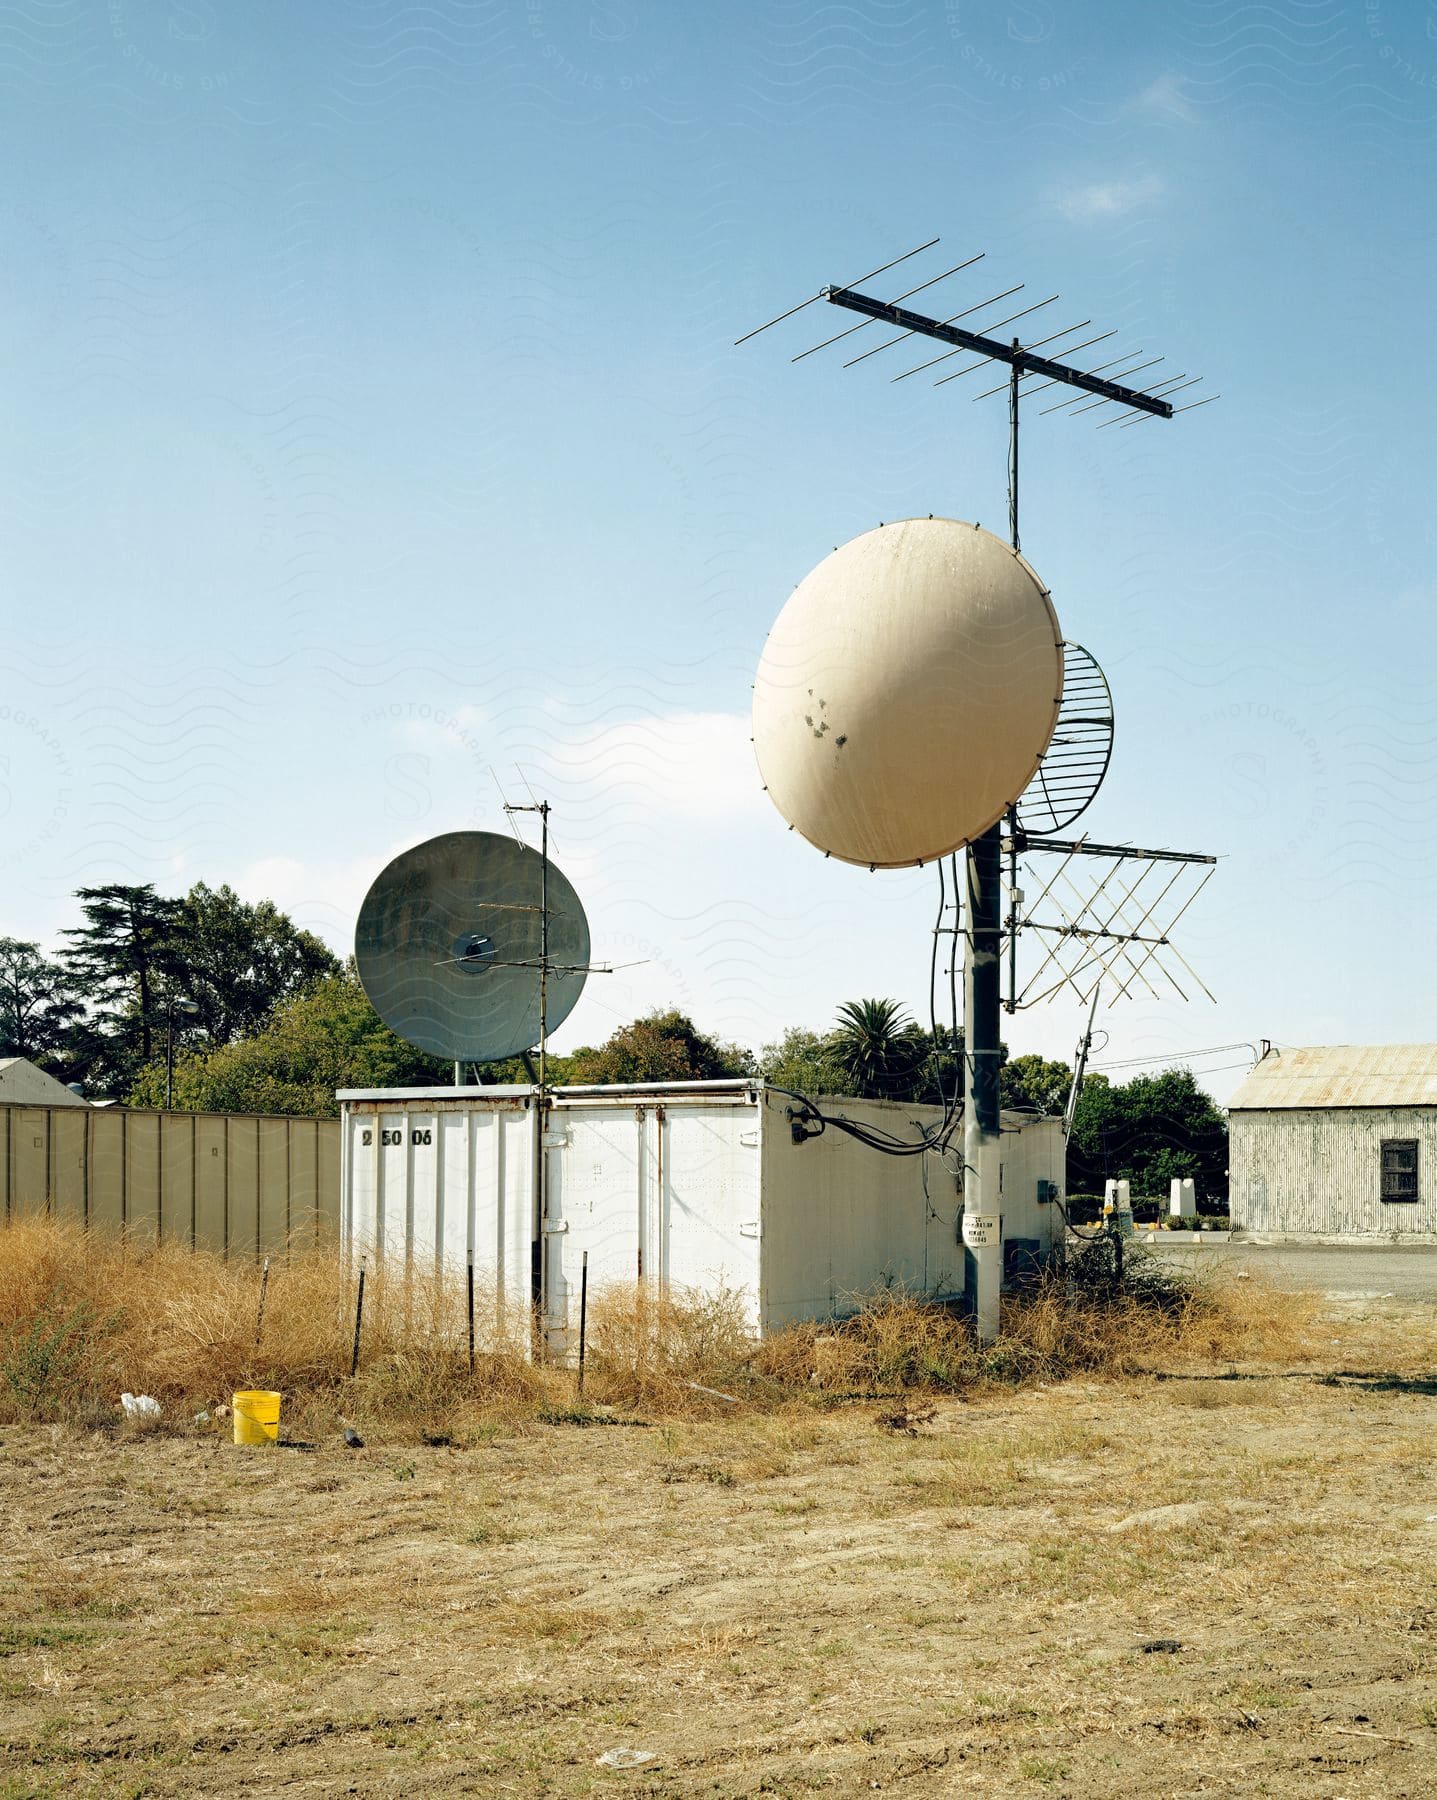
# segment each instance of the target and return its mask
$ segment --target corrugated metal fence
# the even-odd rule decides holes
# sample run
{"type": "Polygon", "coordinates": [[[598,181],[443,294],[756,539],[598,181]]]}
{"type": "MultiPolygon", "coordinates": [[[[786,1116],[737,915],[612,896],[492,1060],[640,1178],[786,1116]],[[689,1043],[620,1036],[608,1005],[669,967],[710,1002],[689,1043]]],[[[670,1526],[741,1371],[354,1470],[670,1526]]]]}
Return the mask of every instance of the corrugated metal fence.
{"type": "Polygon", "coordinates": [[[281,1253],[286,1247],[339,1238],[340,1130],[339,1120],[61,1106],[48,1108],[0,1104],[0,1197],[4,1221],[40,1214],[239,1257],[281,1253]]]}

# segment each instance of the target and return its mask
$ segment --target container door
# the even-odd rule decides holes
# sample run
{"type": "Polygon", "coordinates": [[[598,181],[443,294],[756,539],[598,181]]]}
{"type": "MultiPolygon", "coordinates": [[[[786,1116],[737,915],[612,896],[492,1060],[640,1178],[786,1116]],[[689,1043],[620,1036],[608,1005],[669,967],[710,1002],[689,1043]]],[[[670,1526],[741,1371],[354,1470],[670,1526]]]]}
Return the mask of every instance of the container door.
{"type": "Polygon", "coordinates": [[[606,1294],[631,1295],[640,1281],[663,1295],[677,1288],[710,1296],[722,1289],[742,1295],[745,1314],[756,1316],[760,1249],[759,1118],[754,1107],[683,1107],[643,1104],[630,1109],[557,1110],[549,1137],[547,1222],[544,1237],[545,1334],[552,1354],[577,1355],[580,1285],[586,1252],[590,1303],[606,1294]]]}
{"type": "Polygon", "coordinates": [[[407,1110],[399,1106],[347,1111],[344,1118],[343,1208],[345,1239],[351,1258],[387,1259],[395,1276],[402,1266],[432,1271],[449,1295],[464,1295],[467,1264],[473,1262],[476,1341],[487,1346],[501,1341],[528,1354],[532,1348],[533,1253],[536,1235],[534,1146],[536,1114],[527,1107],[476,1101],[473,1106],[407,1110]]]}
{"type": "Polygon", "coordinates": [[[480,1341],[504,1344],[527,1355],[532,1349],[531,1336],[536,1228],[535,1203],[535,1110],[503,1106],[446,1115],[446,1266],[462,1275],[466,1257],[472,1256],[475,1274],[476,1331],[480,1341]]]}
{"type": "Polygon", "coordinates": [[[711,1298],[721,1291],[740,1297],[745,1315],[757,1315],[761,1224],[759,1115],[753,1106],[706,1107],[669,1107],[656,1151],[654,1174],[661,1201],[662,1231],[661,1277],[665,1292],[677,1289],[711,1298]]]}
{"type": "Polygon", "coordinates": [[[577,1355],[581,1275],[586,1251],[590,1299],[606,1291],[631,1290],[645,1272],[644,1220],[647,1170],[651,1159],[652,1107],[588,1109],[555,1108],[546,1135],[546,1202],[543,1235],[543,1281],[546,1342],[554,1355],[577,1355]]]}

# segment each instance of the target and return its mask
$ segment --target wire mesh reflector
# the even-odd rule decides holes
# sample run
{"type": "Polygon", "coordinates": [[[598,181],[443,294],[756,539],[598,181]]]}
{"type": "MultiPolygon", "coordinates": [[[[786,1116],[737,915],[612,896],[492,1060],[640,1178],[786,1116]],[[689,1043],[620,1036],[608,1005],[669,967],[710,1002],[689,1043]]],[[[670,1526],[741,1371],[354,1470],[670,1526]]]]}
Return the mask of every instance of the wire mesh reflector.
{"type": "Polygon", "coordinates": [[[1068,828],[1087,810],[1102,784],[1112,755],[1114,719],[1110,689],[1101,667],[1083,646],[1065,641],[1063,697],[1053,737],[1032,780],[1017,804],[1018,825],[1026,832],[1044,834],[1068,828]]]}

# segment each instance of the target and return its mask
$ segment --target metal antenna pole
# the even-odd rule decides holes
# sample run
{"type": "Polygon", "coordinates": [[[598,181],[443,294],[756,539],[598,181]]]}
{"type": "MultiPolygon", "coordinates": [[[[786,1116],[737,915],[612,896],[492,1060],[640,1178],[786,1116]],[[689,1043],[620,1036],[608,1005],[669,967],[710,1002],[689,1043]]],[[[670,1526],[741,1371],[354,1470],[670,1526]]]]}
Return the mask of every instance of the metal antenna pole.
{"type": "Polygon", "coordinates": [[[1001,928],[1001,825],[995,825],[969,846],[966,854],[968,937],[964,969],[964,1017],[968,1078],[964,1130],[964,1237],[975,1328],[980,1342],[987,1343],[998,1335],[1003,1257],[999,1211],[1000,1196],[1001,928]]]}
{"type": "Polygon", "coordinates": [[[547,990],[549,967],[549,923],[548,890],[549,861],[548,848],[548,824],[550,805],[546,799],[538,807],[541,819],[541,919],[539,1074],[542,1105],[546,1079],[547,990]]]}
{"type": "MultiPolygon", "coordinates": [[[[550,804],[546,799],[529,805],[505,804],[506,813],[537,812],[541,820],[540,921],[538,1066],[536,1084],[537,1133],[534,1187],[538,1230],[535,1241],[531,1288],[536,1316],[546,1310],[549,1302],[548,1225],[545,1139],[548,1107],[547,1076],[547,999],[550,962],[549,855],[549,824],[550,804]]],[[[523,1055],[532,1077],[535,1073],[527,1051],[523,1055]]],[[[539,1343],[544,1344],[543,1321],[541,1317],[539,1343]]]]}
{"type": "MultiPolygon", "coordinates": [[[[1000,1330],[1003,1253],[1001,1219],[1001,1183],[1002,825],[999,821],[968,847],[966,858],[969,930],[964,975],[966,1053],[969,1073],[964,1135],[965,1185],[964,1230],[975,1330],[980,1343],[992,1342],[1000,1330]]],[[[1015,553],[1020,547],[1018,512],[1018,449],[1020,345],[1016,338],[1009,387],[1009,537],[1015,553]]]]}
{"type": "MultiPolygon", "coordinates": [[[[1010,371],[1009,388],[1009,416],[1010,436],[1009,459],[1009,511],[1010,541],[1015,552],[1021,549],[1018,520],[1019,457],[1019,408],[1021,367],[1016,355],[1010,371]]],[[[1012,998],[1016,993],[1017,905],[1012,897],[1017,892],[1017,811],[1015,805],[1009,809],[1008,819],[1011,848],[1009,874],[1010,884],[1009,943],[1009,1011],[1013,1011],[1012,998]]],[[[1012,341],[1013,351],[1021,350],[1021,340],[1015,337],[1012,341]]]]}
{"type": "Polygon", "coordinates": [[[1020,919],[1018,842],[1020,838],[1017,805],[1009,808],[1007,819],[1009,858],[1009,903],[1007,916],[1009,981],[1007,998],[1002,1006],[1010,1015],[1016,1011],[1017,987],[1017,944],[1020,919]]]}
{"type": "Polygon", "coordinates": [[[1012,343],[1015,359],[1010,370],[1009,395],[1010,447],[1009,458],[1009,509],[1010,541],[1015,552],[1021,549],[1018,522],[1018,453],[1019,431],[1019,385],[1022,375],[1022,366],[1016,355],[1021,349],[1020,339],[1014,338],[1012,343]]]}
{"type": "MultiPolygon", "coordinates": [[[[538,1215],[541,1264],[538,1283],[541,1308],[546,1315],[552,1304],[548,1258],[548,1198],[546,1177],[547,1089],[547,988],[549,967],[548,848],[549,803],[547,799],[537,805],[541,820],[540,992],[540,1009],[538,1055],[538,1108],[536,1166],[536,1202],[538,1215]]],[[[541,1334],[540,1343],[547,1341],[541,1334]]]]}

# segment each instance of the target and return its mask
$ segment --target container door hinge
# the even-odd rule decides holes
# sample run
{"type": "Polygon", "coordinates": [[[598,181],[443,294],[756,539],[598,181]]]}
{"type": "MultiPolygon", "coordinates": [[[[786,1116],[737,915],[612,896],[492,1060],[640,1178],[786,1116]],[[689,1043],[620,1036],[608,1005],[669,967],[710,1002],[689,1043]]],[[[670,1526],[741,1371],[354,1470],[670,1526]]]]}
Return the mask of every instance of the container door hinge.
{"type": "Polygon", "coordinates": [[[738,1228],[740,1236],[758,1239],[762,1237],[762,1228],[760,1219],[740,1221],[738,1228]]]}
{"type": "Polygon", "coordinates": [[[569,1221],[563,1220],[555,1222],[546,1222],[543,1227],[544,1236],[562,1235],[569,1231],[569,1221]]]}

